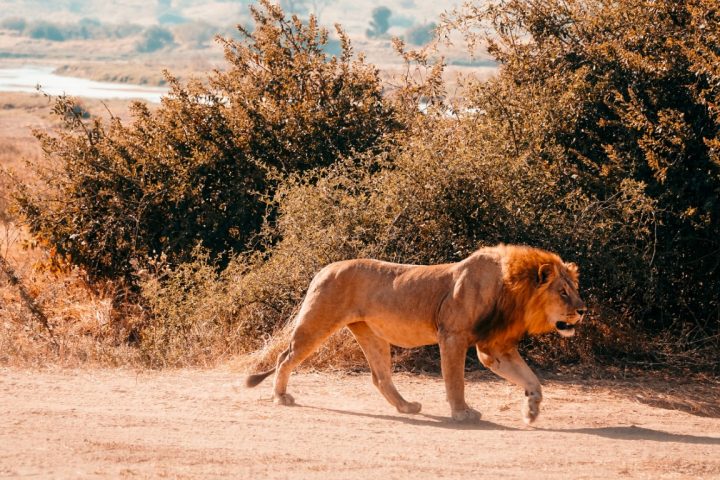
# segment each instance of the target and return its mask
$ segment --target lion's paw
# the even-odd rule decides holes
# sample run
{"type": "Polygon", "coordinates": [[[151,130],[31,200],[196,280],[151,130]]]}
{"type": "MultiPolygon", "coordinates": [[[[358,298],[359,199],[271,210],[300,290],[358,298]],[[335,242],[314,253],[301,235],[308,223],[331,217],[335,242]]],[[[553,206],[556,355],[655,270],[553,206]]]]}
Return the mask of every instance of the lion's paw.
{"type": "Polygon", "coordinates": [[[275,404],[287,406],[291,406],[295,405],[295,402],[293,397],[289,394],[285,393],[286,394],[276,394],[273,399],[273,401],[275,404]]]}
{"type": "Polygon", "coordinates": [[[397,407],[397,409],[400,413],[415,414],[421,412],[422,405],[418,402],[408,402],[404,404],[397,407]]]}
{"type": "Polygon", "coordinates": [[[522,409],[523,419],[526,424],[530,424],[536,420],[538,416],[540,411],[539,407],[542,400],[542,396],[540,392],[534,391],[526,392],[526,397],[522,409]]]}
{"type": "Polygon", "coordinates": [[[464,423],[476,423],[480,421],[481,417],[481,413],[469,407],[465,408],[467,409],[452,411],[452,419],[457,422],[464,423]]]}

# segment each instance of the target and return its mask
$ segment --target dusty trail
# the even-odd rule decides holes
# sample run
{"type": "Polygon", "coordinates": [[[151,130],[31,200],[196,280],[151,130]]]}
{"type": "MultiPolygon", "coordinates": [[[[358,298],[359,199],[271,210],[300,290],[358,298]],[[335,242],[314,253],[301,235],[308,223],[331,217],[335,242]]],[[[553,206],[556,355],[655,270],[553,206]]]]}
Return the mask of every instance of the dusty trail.
{"type": "MultiPolygon", "coordinates": [[[[270,402],[271,381],[249,391],[241,386],[241,375],[219,370],[205,371],[141,372],[106,370],[36,371],[3,368],[0,372],[0,477],[71,478],[271,478],[345,479],[506,478],[646,478],[651,479],[720,478],[720,418],[694,415],[647,404],[647,390],[638,390],[633,384],[605,386],[594,383],[546,382],[543,411],[534,429],[525,427],[519,418],[520,392],[504,382],[483,375],[467,383],[467,399],[483,413],[484,422],[471,428],[449,423],[442,382],[439,377],[396,375],[397,388],[409,399],[423,402],[423,414],[413,416],[396,413],[374,389],[367,375],[299,374],[292,377],[289,390],[301,406],[280,408],[270,402]]],[[[707,404],[718,401],[717,389],[704,389],[707,404]]]]}

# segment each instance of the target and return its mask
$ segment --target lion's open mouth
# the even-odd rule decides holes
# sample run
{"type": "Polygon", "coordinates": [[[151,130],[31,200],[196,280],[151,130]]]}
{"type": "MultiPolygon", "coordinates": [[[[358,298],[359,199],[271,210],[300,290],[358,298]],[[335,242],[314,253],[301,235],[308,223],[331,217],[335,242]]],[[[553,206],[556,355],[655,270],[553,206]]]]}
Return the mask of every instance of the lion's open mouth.
{"type": "Polygon", "coordinates": [[[555,326],[559,333],[563,336],[573,336],[575,332],[575,325],[562,321],[557,321],[555,326]]]}

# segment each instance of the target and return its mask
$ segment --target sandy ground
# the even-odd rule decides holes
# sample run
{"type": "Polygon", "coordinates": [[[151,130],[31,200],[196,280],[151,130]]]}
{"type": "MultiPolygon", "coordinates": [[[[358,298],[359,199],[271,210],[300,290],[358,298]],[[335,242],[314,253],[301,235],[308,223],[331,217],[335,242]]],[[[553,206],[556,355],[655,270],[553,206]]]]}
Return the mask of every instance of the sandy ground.
{"type": "Polygon", "coordinates": [[[483,422],[470,427],[450,423],[439,376],[396,375],[396,384],[408,399],[423,402],[423,413],[413,416],[396,413],[372,387],[368,374],[351,375],[303,373],[292,377],[289,390],[300,405],[280,408],[270,401],[271,381],[249,390],[241,386],[241,375],[223,370],[202,371],[138,372],[123,370],[42,370],[0,369],[0,477],[67,478],[159,478],[336,479],[523,478],[646,478],[651,479],[720,478],[720,416],[716,411],[718,389],[712,386],[696,391],[694,404],[661,392],[676,391],[671,383],[638,388],[635,382],[545,381],[543,411],[534,428],[525,427],[520,418],[520,392],[503,381],[477,374],[467,385],[468,402],[483,412],[483,422]],[[696,414],[685,412],[704,405],[715,413],[696,414]]]}

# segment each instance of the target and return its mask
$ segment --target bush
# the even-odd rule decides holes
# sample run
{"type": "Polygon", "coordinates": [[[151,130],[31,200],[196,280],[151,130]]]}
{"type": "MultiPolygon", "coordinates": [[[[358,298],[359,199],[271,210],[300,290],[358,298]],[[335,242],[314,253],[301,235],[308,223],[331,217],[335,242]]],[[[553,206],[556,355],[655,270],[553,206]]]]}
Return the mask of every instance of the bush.
{"type": "MultiPolygon", "coordinates": [[[[149,313],[138,334],[148,364],[160,365],[210,361],[213,352],[235,353],[265,346],[269,335],[286,329],[313,275],[325,264],[346,258],[369,257],[408,263],[440,263],[462,259],[478,247],[500,242],[529,244],[555,251],[580,265],[582,292],[593,309],[583,336],[570,343],[547,337],[525,343],[536,363],[593,361],[690,362],[688,352],[704,346],[714,364],[691,366],[715,370],[718,334],[720,146],[717,108],[720,81],[717,20],[712,1],[657,1],[651,10],[629,1],[569,3],[561,0],[517,1],[465,6],[441,28],[459,26],[472,43],[481,27],[491,29],[490,51],[500,65],[496,78],[468,83],[460,101],[446,103],[441,64],[430,64],[425,52],[405,52],[401,41],[395,43],[404,59],[428,70],[412,77],[390,98],[384,98],[375,68],[351,59],[347,38],[340,32],[342,55],[330,58],[322,51],[328,37],[314,21],[286,20],[278,8],[265,2],[253,10],[256,31],[240,29],[245,41],[224,40],[229,69],[183,87],[171,77],[172,92],[155,113],[137,104],[132,126],[67,117],[68,129],[55,137],[41,136],[46,153],[61,162],[60,176],[49,177],[50,197],[20,191],[19,201],[33,231],[96,276],[133,278],[132,258],[141,270],[140,289],[149,313]]],[[[66,113],[71,104],[62,100],[55,109],[66,113]]]]}
{"type": "Polygon", "coordinates": [[[390,22],[389,20],[392,14],[391,10],[383,6],[373,8],[372,15],[372,19],[370,23],[370,28],[366,30],[366,36],[369,38],[376,38],[385,34],[390,27],[390,22]]]}
{"type": "MultiPolygon", "coordinates": [[[[671,329],[683,345],[715,336],[720,328],[718,295],[720,288],[720,159],[717,147],[720,143],[720,119],[714,106],[720,94],[717,61],[720,55],[718,30],[706,28],[719,20],[715,2],[700,0],[679,3],[671,0],[656,2],[652,9],[631,1],[612,3],[592,1],[575,4],[552,0],[540,8],[530,2],[504,2],[468,11],[460,18],[472,38],[478,26],[489,26],[496,35],[488,50],[502,65],[499,78],[481,90],[477,105],[509,127],[519,149],[576,173],[581,189],[602,202],[618,203],[631,189],[633,197],[651,207],[642,219],[651,234],[628,282],[628,290],[636,292],[621,298],[641,325],[653,333],[671,329]],[[516,38],[527,38],[528,42],[518,43],[516,38]]],[[[614,246],[606,245],[603,251],[612,253],[614,246]]],[[[611,298],[618,294],[612,290],[605,292],[611,298]]]]}
{"type": "Polygon", "coordinates": [[[231,313],[235,306],[225,303],[228,285],[223,282],[207,252],[198,248],[193,253],[192,259],[173,270],[160,258],[150,265],[154,276],[142,276],[142,298],[153,314],[153,319],[139,330],[139,347],[146,363],[154,367],[180,366],[188,364],[211,364],[217,357],[219,339],[234,339],[228,322],[220,321],[231,313]]]}
{"type": "Polygon", "coordinates": [[[136,51],[144,53],[153,52],[173,45],[174,41],[174,38],[171,32],[165,28],[157,26],[152,26],[143,31],[141,38],[136,45],[136,51]]]}
{"type": "MultiPolygon", "coordinates": [[[[629,183],[625,194],[615,202],[602,202],[583,193],[569,174],[549,164],[530,162],[526,158],[514,156],[507,137],[484,114],[450,121],[441,115],[435,118],[424,118],[399,149],[380,163],[377,158],[349,162],[288,180],[277,191],[278,220],[264,232],[270,238],[281,238],[259,264],[238,256],[233,262],[237,271],[249,272],[234,281],[234,296],[226,300],[233,305],[244,305],[233,317],[225,317],[232,324],[252,325],[256,332],[247,339],[263,339],[263,333],[276,331],[291,320],[313,275],[326,264],[343,259],[363,257],[418,264],[432,264],[461,260],[480,246],[502,242],[532,244],[559,252],[564,258],[580,262],[583,287],[589,303],[621,308],[605,295],[610,290],[626,300],[637,294],[638,283],[635,274],[642,265],[645,243],[652,238],[647,226],[647,212],[653,210],[629,183]]],[[[607,354],[613,339],[602,324],[590,322],[591,341],[575,349],[555,347],[556,339],[537,339],[532,346],[539,362],[607,354]]],[[[425,349],[404,358],[406,366],[427,355],[425,349]]]]}
{"type": "Polygon", "coordinates": [[[1,20],[0,23],[0,28],[20,32],[24,31],[27,25],[27,23],[25,19],[21,17],[8,17],[1,20]]]}
{"type": "Polygon", "coordinates": [[[406,39],[410,44],[418,46],[423,46],[431,42],[435,37],[435,30],[438,26],[433,22],[427,24],[421,25],[408,29],[405,36],[406,39]]]}
{"type": "MultiPolygon", "coordinates": [[[[534,362],[546,365],[561,360],[568,362],[600,360],[661,363],[681,359],[694,367],[709,368],[679,353],[705,346],[712,352],[718,330],[717,307],[717,224],[697,220],[715,218],[717,179],[717,115],[708,105],[717,103],[717,76],[708,60],[717,54],[715,38],[698,27],[715,15],[700,2],[686,12],[673,2],[647,13],[599,8],[573,11],[569,21],[566,2],[547,3],[560,10],[537,11],[532,3],[509,1],[463,17],[473,29],[479,17],[497,30],[491,50],[502,67],[496,79],[470,84],[463,104],[454,107],[456,117],[448,117],[448,107],[430,108],[424,117],[407,112],[409,131],[383,156],[360,156],[342,164],[294,176],[281,183],[275,197],[278,218],[262,231],[268,246],[264,255],[233,259],[236,271],[246,272],[235,281],[239,323],[257,329],[249,338],[259,339],[291,319],[312,276],[326,263],[346,258],[369,257],[412,263],[437,263],[461,259],[480,245],[502,242],[527,243],[550,249],[580,264],[583,292],[594,309],[583,336],[573,343],[545,337],[525,343],[534,362]],[[637,25],[629,31],[628,14],[654,34],[639,53],[634,42],[637,25]],[[682,46],[670,53],[649,47],[673,37],[682,46]],[[512,40],[520,37],[530,39],[523,45],[512,40]],[[673,25],[689,13],[681,28],[673,25]],[[558,30],[558,25],[572,26],[572,31],[558,30]]],[[[443,98],[438,85],[429,99],[443,98]]]]}
{"type": "Polygon", "coordinates": [[[34,22],[28,25],[25,31],[26,35],[34,39],[44,39],[52,41],[58,41],[60,42],[65,40],[65,36],[60,26],[49,22],[39,21],[41,22],[34,22]]]}
{"type": "Polygon", "coordinates": [[[254,248],[253,238],[266,217],[273,219],[273,211],[266,212],[266,199],[273,193],[275,177],[319,166],[326,166],[354,152],[379,151],[386,137],[399,127],[392,110],[383,99],[377,70],[359,60],[352,60],[348,38],[339,30],[344,52],[338,57],[328,58],[323,51],[328,32],[318,27],[313,17],[305,27],[298,19],[287,20],[279,9],[265,2],[252,10],[257,26],[253,33],[242,31],[246,41],[223,40],[229,69],[213,74],[205,84],[195,80],[184,86],[169,75],[171,92],[154,112],[142,104],[133,105],[134,122],[128,126],[115,117],[107,124],[95,119],[87,123],[73,113],[74,103],[63,97],[54,109],[65,121],[64,129],[56,136],[37,133],[49,160],[59,168],[39,170],[50,190],[42,195],[22,186],[17,193],[19,205],[33,232],[77,265],[84,267],[92,278],[121,278],[132,282],[132,271],[162,253],[174,265],[190,259],[193,248],[200,243],[223,265],[229,252],[254,248]]]}

